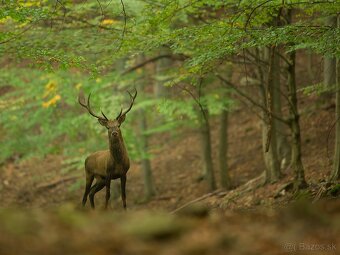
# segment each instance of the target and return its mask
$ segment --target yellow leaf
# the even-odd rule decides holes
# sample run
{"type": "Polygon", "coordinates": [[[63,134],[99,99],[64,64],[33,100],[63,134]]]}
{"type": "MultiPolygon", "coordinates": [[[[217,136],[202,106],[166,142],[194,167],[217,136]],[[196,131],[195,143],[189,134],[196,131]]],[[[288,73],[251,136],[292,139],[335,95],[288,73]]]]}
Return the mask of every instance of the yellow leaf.
{"type": "Polygon", "coordinates": [[[50,104],[48,103],[50,102],[43,102],[42,105],[43,108],[48,108],[50,104]]]}
{"type": "Polygon", "coordinates": [[[82,83],[77,83],[75,86],[75,87],[78,91],[82,86],[82,83]]]}
{"type": "Polygon", "coordinates": [[[59,101],[61,98],[62,97],[58,94],[54,97],[55,99],[55,101],[59,101]]]}
{"type": "Polygon", "coordinates": [[[0,24],[4,24],[12,20],[12,18],[10,17],[6,17],[1,19],[0,20],[0,24]]]}
{"type": "Polygon", "coordinates": [[[58,100],[59,101],[61,98],[62,97],[58,94],[56,95],[48,101],[47,102],[43,102],[42,105],[43,108],[47,108],[56,104],[58,100]]]}
{"type": "Polygon", "coordinates": [[[111,25],[115,23],[117,23],[117,21],[112,19],[104,19],[101,23],[101,25],[111,25]]]}
{"type": "Polygon", "coordinates": [[[32,0],[34,1],[30,0],[32,1],[21,1],[19,4],[23,7],[29,7],[36,6],[40,6],[40,1],[32,0]]]}

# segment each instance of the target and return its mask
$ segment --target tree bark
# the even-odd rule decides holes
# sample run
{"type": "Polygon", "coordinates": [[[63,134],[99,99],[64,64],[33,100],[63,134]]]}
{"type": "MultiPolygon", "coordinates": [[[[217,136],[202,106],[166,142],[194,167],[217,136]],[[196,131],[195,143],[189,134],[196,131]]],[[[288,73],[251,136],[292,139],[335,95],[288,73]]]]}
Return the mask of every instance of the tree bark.
{"type": "MultiPolygon", "coordinates": [[[[139,122],[140,141],[139,139],[140,145],[141,160],[141,164],[144,180],[144,199],[147,201],[153,196],[155,195],[155,191],[154,186],[152,174],[151,164],[148,155],[149,148],[148,139],[146,132],[148,128],[147,121],[147,115],[144,108],[141,108],[139,111],[138,124],[139,122]]],[[[140,99],[145,89],[145,86],[148,82],[145,70],[142,74],[143,76],[139,84],[140,99]]],[[[144,58],[143,54],[140,58],[141,62],[144,58]]]]}
{"type": "MultiPolygon", "coordinates": [[[[335,119],[336,123],[335,132],[335,146],[334,163],[333,170],[331,176],[331,181],[336,181],[340,179],[340,58],[338,58],[336,62],[336,108],[335,119]]],[[[339,29],[340,27],[340,17],[338,17],[338,21],[337,25],[339,29]]]]}
{"type": "MultiPolygon", "coordinates": [[[[324,84],[325,88],[327,91],[322,95],[325,99],[329,99],[332,95],[332,87],[335,86],[336,80],[336,58],[332,57],[326,57],[325,55],[324,60],[324,72],[323,70],[324,78],[324,84]]],[[[336,27],[337,21],[337,16],[335,15],[326,18],[326,26],[336,27]]]]}
{"type": "MultiPolygon", "coordinates": [[[[288,64],[287,70],[288,72],[288,78],[287,82],[288,92],[289,105],[290,121],[290,126],[292,138],[291,165],[294,170],[295,177],[294,180],[294,185],[295,191],[306,187],[307,185],[305,180],[304,169],[301,156],[301,135],[299,121],[299,117],[297,101],[296,76],[295,70],[296,62],[296,53],[297,52],[293,51],[287,54],[288,64]]],[[[287,9],[287,20],[290,25],[292,22],[292,9],[287,9]]]]}
{"type": "Polygon", "coordinates": [[[290,104],[290,126],[292,134],[292,145],[291,160],[291,164],[294,170],[295,175],[294,186],[296,190],[298,190],[307,186],[305,179],[304,173],[304,169],[301,156],[301,137],[299,121],[299,116],[297,102],[296,84],[295,67],[295,59],[296,55],[295,51],[288,53],[288,62],[289,60],[288,69],[288,81],[287,81],[290,104]]]}
{"type": "Polygon", "coordinates": [[[315,79],[315,75],[313,69],[313,52],[311,50],[307,50],[306,54],[307,56],[307,72],[309,77],[310,83],[311,84],[313,84],[315,79]]]}
{"type": "Polygon", "coordinates": [[[140,145],[142,149],[142,153],[141,151],[142,157],[141,163],[144,179],[144,197],[146,201],[151,200],[149,199],[155,195],[155,191],[154,189],[152,173],[150,159],[149,161],[148,155],[148,151],[149,147],[148,142],[148,138],[146,134],[145,133],[147,130],[147,121],[146,114],[144,109],[140,109],[139,113],[139,117],[140,139],[140,145]]]}
{"type": "Polygon", "coordinates": [[[263,70],[259,67],[261,85],[260,88],[260,95],[262,99],[262,103],[266,109],[262,111],[262,144],[264,159],[265,163],[266,183],[271,183],[275,182],[279,179],[281,175],[280,170],[280,166],[278,158],[277,149],[277,123],[272,116],[274,109],[274,87],[273,89],[274,81],[274,74],[273,70],[274,64],[275,48],[273,48],[269,51],[263,51],[263,58],[269,61],[269,70],[263,70]],[[264,73],[267,73],[267,81],[265,81],[265,77],[264,73]]]}
{"type": "Polygon", "coordinates": [[[202,149],[204,166],[203,169],[203,177],[207,180],[209,187],[210,191],[212,191],[216,189],[216,183],[214,175],[214,171],[212,158],[211,139],[210,131],[209,118],[209,114],[207,110],[203,110],[201,120],[201,135],[202,149]]]}
{"type": "MultiPolygon", "coordinates": [[[[273,118],[274,125],[276,134],[277,144],[276,143],[277,155],[278,160],[280,163],[280,170],[285,169],[289,163],[290,159],[290,154],[291,150],[290,145],[287,138],[285,134],[287,126],[283,123],[275,118],[273,118]]],[[[282,111],[281,94],[280,70],[281,67],[278,53],[279,49],[276,48],[274,56],[272,69],[273,75],[272,85],[273,89],[272,93],[273,103],[273,113],[277,116],[282,117],[283,115],[282,111]]]]}
{"type": "Polygon", "coordinates": [[[219,148],[219,156],[220,174],[221,184],[222,188],[227,189],[227,190],[231,188],[231,182],[228,169],[228,162],[227,158],[228,148],[228,112],[227,110],[223,110],[220,116],[220,127],[219,148]]]}
{"type": "MultiPolygon", "coordinates": [[[[228,109],[225,109],[221,112],[220,117],[220,123],[219,144],[219,157],[220,177],[221,187],[227,190],[230,189],[232,185],[229,173],[228,166],[228,156],[227,158],[228,152],[228,109]]],[[[231,81],[233,68],[232,64],[230,63],[231,64],[227,64],[225,73],[228,80],[231,81]]],[[[224,100],[224,98],[228,97],[228,95],[225,91],[222,96],[224,100]]]]}
{"type": "Polygon", "coordinates": [[[264,159],[266,167],[266,183],[273,183],[277,181],[280,177],[281,176],[280,171],[280,166],[277,155],[276,148],[276,142],[275,133],[272,131],[276,129],[273,122],[270,132],[268,129],[268,123],[263,122],[262,133],[262,145],[264,155],[264,159]],[[271,134],[269,149],[270,150],[266,151],[266,148],[268,140],[268,132],[272,133],[271,134]]]}

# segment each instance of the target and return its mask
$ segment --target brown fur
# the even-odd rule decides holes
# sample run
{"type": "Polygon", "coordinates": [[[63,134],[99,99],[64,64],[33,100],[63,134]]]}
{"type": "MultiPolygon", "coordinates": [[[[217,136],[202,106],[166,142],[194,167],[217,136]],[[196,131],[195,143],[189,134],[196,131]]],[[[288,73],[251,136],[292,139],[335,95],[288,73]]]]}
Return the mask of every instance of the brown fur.
{"type": "Polygon", "coordinates": [[[90,199],[91,207],[95,208],[94,197],[97,192],[106,187],[106,195],[105,208],[107,208],[110,195],[110,188],[111,180],[120,178],[121,184],[121,193],[124,209],[126,209],[126,196],[125,192],[126,180],[126,174],[129,169],[130,164],[128,155],[121,132],[120,127],[124,121],[127,113],[131,110],[135,99],[137,95],[137,90],[133,96],[128,92],[131,99],[131,103],[129,107],[125,112],[121,111],[115,120],[109,120],[102,111],[103,117],[97,115],[91,110],[90,103],[90,94],[86,105],[84,96],[82,92],[79,93],[78,101],[83,107],[87,109],[90,114],[98,119],[98,122],[108,130],[109,146],[109,150],[97,151],[86,158],[85,163],[86,184],[82,203],[85,207],[88,195],[90,199]],[[96,183],[92,185],[93,179],[96,179],[96,183]]]}
{"type": "MultiPolygon", "coordinates": [[[[107,187],[106,196],[106,201],[105,208],[107,206],[110,195],[110,191],[108,191],[111,180],[120,178],[121,182],[126,180],[126,174],[130,167],[129,158],[125,147],[123,138],[121,134],[119,121],[115,120],[110,120],[105,122],[99,121],[99,123],[108,128],[109,150],[97,151],[86,158],[85,162],[86,186],[82,204],[85,205],[88,194],[91,202],[91,207],[94,208],[94,195],[99,191],[106,186],[107,187]],[[91,186],[94,179],[96,179],[96,185],[91,186]],[[112,134],[116,132],[116,136],[112,134]]],[[[125,195],[125,191],[122,190],[123,207],[126,208],[125,195]]]]}

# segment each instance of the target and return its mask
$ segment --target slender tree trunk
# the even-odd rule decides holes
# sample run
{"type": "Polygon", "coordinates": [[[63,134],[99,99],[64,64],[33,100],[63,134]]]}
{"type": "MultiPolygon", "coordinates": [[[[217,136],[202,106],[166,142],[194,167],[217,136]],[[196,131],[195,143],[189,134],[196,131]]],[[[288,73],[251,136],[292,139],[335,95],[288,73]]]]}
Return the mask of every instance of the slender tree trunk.
{"type": "MultiPolygon", "coordinates": [[[[338,58],[336,64],[336,108],[335,119],[336,123],[335,134],[335,146],[334,163],[333,170],[331,176],[331,181],[336,181],[340,179],[340,58],[338,58]]],[[[340,17],[339,15],[337,25],[339,29],[340,27],[340,17]]]]}
{"type": "MultiPolygon", "coordinates": [[[[227,189],[227,190],[231,188],[231,182],[229,174],[228,165],[228,161],[227,157],[228,151],[228,110],[224,109],[220,115],[220,123],[219,144],[219,156],[220,176],[220,180],[222,188],[227,189]]],[[[227,66],[226,75],[227,79],[231,81],[232,75],[232,66],[231,64],[227,66]]],[[[227,97],[226,92],[225,94],[224,92],[223,97],[227,97]]]]}
{"type": "Polygon", "coordinates": [[[267,123],[263,123],[262,136],[262,143],[263,147],[264,157],[266,168],[266,183],[272,183],[277,181],[280,177],[280,165],[277,157],[276,148],[276,143],[275,134],[273,133],[274,127],[275,129],[274,123],[272,124],[271,131],[268,130],[268,126],[267,123]],[[268,132],[272,133],[271,134],[272,138],[270,140],[269,150],[267,151],[266,152],[266,148],[268,140],[268,132]]]}
{"type": "Polygon", "coordinates": [[[139,112],[139,118],[140,138],[140,143],[142,150],[142,168],[144,179],[144,197],[147,202],[151,197],[155,195],[155,192],[153,182],[152,174],[151,165],[150,161],[148,157],[148,151],[149,147],[148,142],[148,138],[146,134],[145,133],[147,130],[147,121],[146,114],[144,109],[140,109],[139,112]]]}
{"type": "MultiPolygon", "coordinates": [[[[290,116],[290,125],[292,136],[291,166],[294,170],[295,175],[294,184],[294,188],[297,190],[304,188],[308,185],[305,180],[304,169],[301,156],[301,134],[300,129],[298,108],[297,101],[296,76],[295,70],[296,60],[296,53],[297,52],[293,51],[287,54],[287,58],[289,63],[287,68],[288,74],[288,79],[287,83],[288,89],[289,108],[290,116]]],[[[292,21],[292,9],[287,9],[287,20],[290,25],[292,21]]]]}
{"type": "MultiPolygon", "coordinates": [[[[285,136],[287,126],[283,123],[275,118],[273,118],[274,125],[276,133],[277,145],[277,153],[278,161],[281,163],[280,166],[281,169],[285,169],[289,163],[290,159],[290,151],[291,151],[286,134],[285,136]]],[[[281,94],[280,70],[281,66],[277,47],[274,55],[272,70],[273,74],[272,86],[273,88],[272,94],[273,102],[273,113],[277,116],[283,117],[282,111],[281,94]]]]}
{"type": "Polygon", "coordinates": [[[280,177],[280,166],[278,158],[277,149],[277,130],[276,123],[271,115],[274,113],[274,93],[273,83],[274,79],[273,75],[274,75],[273,69],[274,65],[274,48],[269,52],[263,52],[264,56],[263,58],[269,61],[269,70],[263,70],[259,67],[260,79],[261,83],[260,90],[260,94],[262,99],[262,103],[266,109],[262,111],[262,146],[264,155],[265,167],[266,179],[266,183],[272,183],[277,181],[280,177]],[[267,82],[265,82],[264,73],[267,73],[267,82]]]}
{"type": "Polygon", "coordinates": [[[313,69],[313,52],[311,50],[307,50],[306,54],[307,56],[307,70],[309,78],[311,84],[313,83],[315,79],[315,75],[313,69]]]}
{"type": "Polygon", "coordinates": [[[230,189],[231,187],[231,182],[228,169],[228,162],[227,158],[228,146],[228,112],[227,110],[223,110],[220,116],[220,124],[219,151],[220,175],[221,183],[222,188],[226,189],[230,189]]]}
{"type": "Polygon", "coordinates": [[[289,63],[288,68],[288,89],[289,95],[288,97],[290,101],[290,126],[292,134],[292,145],[291,160],[291,164],[294,170],[295,176],[294,185],[296,190],[307,187],[304,174],[304,169],[301,156],[301,137],[299,121],[299,116],[297,102],[296,84],[295,69],[295,58],[296,56],[295,51],[288,53],[288,59],[289,63]]]}
{"type": "Polygon", "coordinates": [[[206,180],[207,180],[209,187],[210,190],[212,191],[216,189],[216,183],[214,175],[213,163],[212,158],[211,139],[210,130],[209,119],[209,115],[207,110],[203,110],[205,111],[200,114],[205,115],[201,117],[201,133],[202,149],[204,165],[203,170],[203,175],[206,180]]]}
{"type": "MultiPolygon", "coordinates": [[[[147,123],[147,115],[145,111],[142,107],[139,111],[139,117],[138,117],[140,136],[140,149],[142,157],[141,162],[142,170],[144,178],[144,197],[147,202],[155,193],[153,182],[151,164],[148,155],[149,148],[148,139],[146,132],[148,128],[147,123]]],[[[139,88],[140,94],[144,94],[143,93],[145,89],[145,86],[148,82],[148,76],[145,71],[142,73],[143,76],[139,84],[139,88]]],[[[143,60],[145,56],[140,56],[141,60],[143,60]]]]}
{"type": "MultiPolygon", "coordinates": [[[[323,95],[324,99],[329,99],[332,95],[332,87],[334,87],[336,82],[336,58],[332,57],[324,57],[324,85],[327,90],[323,95]]],[[[327,17],[326,22],[326,26],[336,27],[337,21],[337,16],[335,15],[333,16],[327,17]]]]}

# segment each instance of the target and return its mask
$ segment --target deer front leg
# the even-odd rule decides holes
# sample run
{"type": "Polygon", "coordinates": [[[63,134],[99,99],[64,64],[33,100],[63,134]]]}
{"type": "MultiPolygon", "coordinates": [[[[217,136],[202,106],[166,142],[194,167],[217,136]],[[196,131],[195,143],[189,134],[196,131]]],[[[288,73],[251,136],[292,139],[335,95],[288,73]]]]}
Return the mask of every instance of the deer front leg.
{"type": "Polygon", "coordinates": [[[126,175],[122,175],[124,176],[121,176],[120,181],[121,179],[121,194],[123,205],[125,211],[126,209],[126,175]]]}
{"type": "Polygon", "coordinates": [[[109,200],[110,198],[110,190],[111,178],[111,174],[109,173],[106,178],[106,190],[105,205],[105,209],[107,209],[109,200]]]}

